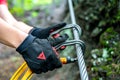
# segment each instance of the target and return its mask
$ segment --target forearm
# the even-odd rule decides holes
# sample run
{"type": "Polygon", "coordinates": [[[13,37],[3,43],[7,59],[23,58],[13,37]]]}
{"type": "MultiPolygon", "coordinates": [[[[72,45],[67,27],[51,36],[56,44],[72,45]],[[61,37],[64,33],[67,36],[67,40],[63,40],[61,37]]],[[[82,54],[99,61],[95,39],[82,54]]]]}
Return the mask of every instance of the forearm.
{"type": "Polygon", "coordinates": [[[12,13],[9,13],[8,8],[6,5],[2,4],[0,4],[0,17],[10,24],[12,24],[16,22],[18,21],[10,14],[12,13]]]}
{"type": "Polygon", "coordinates": [[[13,22],[13,26],[17,28],[26,33],[30,33],[28,32],[34,27],[32,27],[28,25],[23,22],[19,21],[18,21],[14,23],[13,22]]]}
{"type": "Polygon", "coordinates": [[[8,23],[14,27],[15,27],[26,33],[28,33],[33,27],[30,26],[22,22],[16,20],[14,17],[9,11],[6,5],[0,5],[0,17],[6,21],[8,23]]]}
{"type": "Polygon", "coordinates": [[[21,42],[29,35],[11,26],[3,20],[0,18],[0,26],[1,24],[0,29],[0,42],[8,46],[15,48],[17,48],[21,43],[21,42]]]}

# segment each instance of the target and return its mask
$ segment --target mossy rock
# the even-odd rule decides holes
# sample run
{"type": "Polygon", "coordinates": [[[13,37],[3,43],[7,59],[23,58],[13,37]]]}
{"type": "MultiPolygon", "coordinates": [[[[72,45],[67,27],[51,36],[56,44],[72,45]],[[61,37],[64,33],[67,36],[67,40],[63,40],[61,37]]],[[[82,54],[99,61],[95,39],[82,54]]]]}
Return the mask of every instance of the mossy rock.
{"type": "Polygon", "coordinates": [[[120,34],[118,33],[111,27],[112,28],[108,28],[100,37],[100,44],[106,48],[107,48],[108,52],[114,57],[119,57],[120,49],[120,34]]]}
{"type": "Polygon", "coordinates": [[[111,27],[107,29],[100,37],[100,44],[103,46],[107,46],[111,45],[112,42],[112,45],[115,39],[115,37],[119,34],[112,28],[114,27],[111,27]]]}

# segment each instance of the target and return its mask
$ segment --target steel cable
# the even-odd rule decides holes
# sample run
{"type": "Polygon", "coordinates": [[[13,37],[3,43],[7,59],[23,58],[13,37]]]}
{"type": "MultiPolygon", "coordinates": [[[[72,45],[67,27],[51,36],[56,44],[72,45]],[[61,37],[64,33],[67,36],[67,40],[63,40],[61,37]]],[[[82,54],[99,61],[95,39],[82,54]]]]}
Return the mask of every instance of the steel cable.
{"type": "MultiPolygon", "coordinates": [[[[85,62],[84,59],[82,50],[80,45],[79,44],[75,44],[76,51],[77,55],[79,68],[81,79],[82,80],[89,80],[88,75],[86,68],[85,62]]],[[[68,0],[70,13],[72,24],[76,24],[76,22],[73,8],[72,1],[73,0],[68,0]]],[[[75,40],[79,40],[80,39],[79,36],[78,31],[77,33],[76,29],[73,29],[74,39],[75,40]]]]}

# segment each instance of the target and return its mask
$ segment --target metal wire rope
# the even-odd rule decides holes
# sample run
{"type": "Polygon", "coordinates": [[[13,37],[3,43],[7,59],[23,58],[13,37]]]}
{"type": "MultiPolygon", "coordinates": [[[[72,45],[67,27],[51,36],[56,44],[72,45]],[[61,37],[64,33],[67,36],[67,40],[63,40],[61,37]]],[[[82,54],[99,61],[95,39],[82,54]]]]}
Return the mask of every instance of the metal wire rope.
{"type": "MultiPolygon", "coordinates": [[[[78,59],[79,70],[80,72],[81,80],[89,80],[87,70],[86,69],[85,62],[83,57],[83,53],[80,45],[79,44],[75,44],[76,51],[78,59]]],[[[68,0],[70,13],[72,24],[76,24],[75,16],[73,8],[72,0],[68,0]]],[[[79,35],[77,31],[75,30],[77,29],[73,29],[74,38],[75,40],[79,40],[79,35]]]]}

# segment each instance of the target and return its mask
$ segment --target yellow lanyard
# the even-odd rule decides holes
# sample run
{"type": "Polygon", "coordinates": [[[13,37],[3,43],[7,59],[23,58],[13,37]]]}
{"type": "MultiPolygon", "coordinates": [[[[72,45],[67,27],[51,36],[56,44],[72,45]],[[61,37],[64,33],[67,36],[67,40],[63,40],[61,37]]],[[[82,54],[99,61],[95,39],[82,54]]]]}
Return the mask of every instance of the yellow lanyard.
{"type": "Polygon", "coordinates": [[[10,80],[18,80],[21,76],[21,80],[30,80],[32,76],[33,73],[32,72],[28,67],[25,61],[18,69],[11,78],[10,80]],[[23,78],[22,76],[23,74],[23,78]]]}

